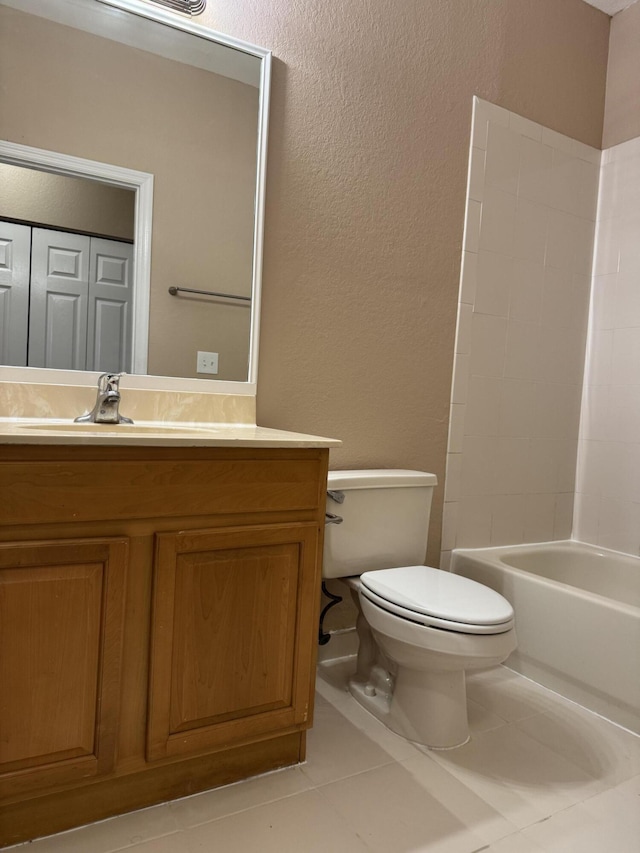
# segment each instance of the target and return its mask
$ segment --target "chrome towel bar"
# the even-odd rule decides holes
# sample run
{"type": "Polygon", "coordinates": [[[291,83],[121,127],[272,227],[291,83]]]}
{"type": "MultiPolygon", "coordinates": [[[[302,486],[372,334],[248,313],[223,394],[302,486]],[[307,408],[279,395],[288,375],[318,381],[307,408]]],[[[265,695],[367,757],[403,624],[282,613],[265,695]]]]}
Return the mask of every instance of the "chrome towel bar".
{"type": "Polygon", "coordinates": [[[176,296],[182,292],[229,299],[239,300],[249,302],[251,302],[251,297],[225,293],[201,290],[174,286],[168,287],[168,291],[172,296],[176,296]]]}

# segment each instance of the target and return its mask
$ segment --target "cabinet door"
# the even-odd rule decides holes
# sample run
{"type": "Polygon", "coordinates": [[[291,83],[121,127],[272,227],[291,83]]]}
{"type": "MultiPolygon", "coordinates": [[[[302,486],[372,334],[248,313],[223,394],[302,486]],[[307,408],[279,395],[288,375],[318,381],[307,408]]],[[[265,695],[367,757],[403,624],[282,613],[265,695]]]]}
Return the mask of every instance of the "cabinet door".
{"type": "Polygon", "coordinates": [[[303,726],[310,720],[309,702],[317,628],[315,617],[318,585],[317,568],[318,527],[313,523],[295,523],[158,534],[155,565],[147,755],[150,760],[215,749],[243,741],[260,740],[267,734],[303,726]]]}
{"type": "Polygon", "coordinates": [[[124,539],[77,540],[0,543],[0,794],[9,796],[42,787],[66,783],[109,772],[114,764],[119,703],[121,654],[127,543],[124,539]]]}

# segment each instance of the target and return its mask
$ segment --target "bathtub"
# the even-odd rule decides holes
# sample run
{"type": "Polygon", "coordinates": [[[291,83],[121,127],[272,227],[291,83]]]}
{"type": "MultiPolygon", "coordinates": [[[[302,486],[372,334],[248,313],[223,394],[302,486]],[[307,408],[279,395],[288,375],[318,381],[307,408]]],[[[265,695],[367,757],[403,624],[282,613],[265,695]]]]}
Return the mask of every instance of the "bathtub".
{"type": "Polygon", "coordinates": [[[548,543],[476,549],[455,549],[452,554],[451,571],[483,583],[504,595],[515,609],[518,648],[505,662],[506,666],[621,725],[640,734],[640,559],[573,541],[548,543]]]}

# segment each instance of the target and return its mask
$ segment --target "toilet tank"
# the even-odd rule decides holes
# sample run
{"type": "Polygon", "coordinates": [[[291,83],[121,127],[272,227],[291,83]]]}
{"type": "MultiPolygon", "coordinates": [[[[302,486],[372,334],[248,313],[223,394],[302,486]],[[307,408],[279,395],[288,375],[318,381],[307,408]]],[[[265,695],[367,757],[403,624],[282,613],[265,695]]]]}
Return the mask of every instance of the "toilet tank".
{"type": "Polygon", "coordinates": [[[422,564],[425,560],[432,495],[438,480],[434,474],[411,470],[378,469],[366,470],[329,471],[327,489],[345,496],[342,504],[327,496],[327,512],[344,518],[341,524],[326,524],[323,567],[323,577],[330,578],[353,576],[372,570],[422,564]]]}

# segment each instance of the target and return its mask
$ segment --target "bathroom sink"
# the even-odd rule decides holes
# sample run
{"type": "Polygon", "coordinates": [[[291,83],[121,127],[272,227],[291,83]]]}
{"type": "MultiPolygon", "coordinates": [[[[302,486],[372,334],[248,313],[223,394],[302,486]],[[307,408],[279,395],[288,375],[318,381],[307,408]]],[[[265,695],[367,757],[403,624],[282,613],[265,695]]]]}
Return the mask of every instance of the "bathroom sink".
{"type": "Polygon", "coordinates": [[[143,424],[109,424],[68,422],[64,423],[57,422],[53,423],[43,423],[25,424],[20,425],[23,430],[39,430],[50,432],[80,433],[85,434],[142,436],[147,435],[174,435],[175,437],[196,435],[201,436],[219,431],[212,428],[201,428],[188,426],[160,424],[156,425],[143,424]]]}

